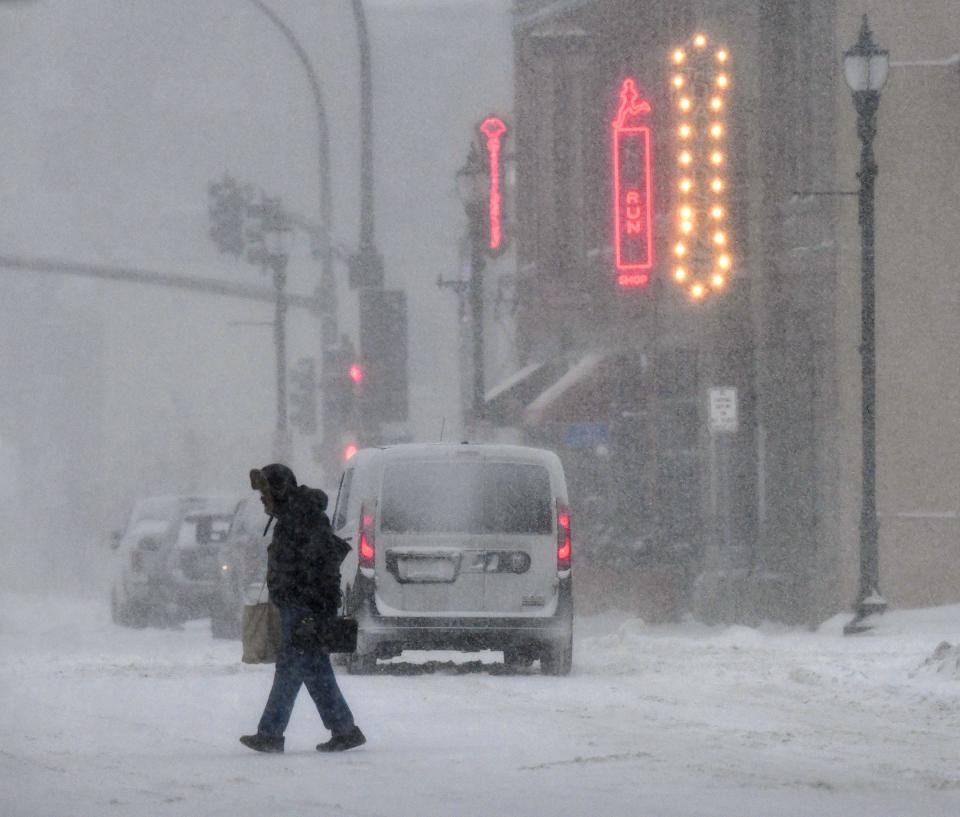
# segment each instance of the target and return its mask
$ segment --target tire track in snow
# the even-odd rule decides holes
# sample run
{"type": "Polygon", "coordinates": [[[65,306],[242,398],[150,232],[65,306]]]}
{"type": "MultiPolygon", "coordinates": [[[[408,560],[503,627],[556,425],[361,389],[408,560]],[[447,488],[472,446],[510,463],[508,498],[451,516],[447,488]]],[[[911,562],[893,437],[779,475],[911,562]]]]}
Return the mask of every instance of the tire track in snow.
{"type": "Polygon", "coordinates": [[[654,757],[651,753],[643,751],[631,752],[592,756],[578,756],[571,759],[543,762],[545,763],[518,767],[522,771],[533,771],[559,767],[613,762],[654,757]]]}

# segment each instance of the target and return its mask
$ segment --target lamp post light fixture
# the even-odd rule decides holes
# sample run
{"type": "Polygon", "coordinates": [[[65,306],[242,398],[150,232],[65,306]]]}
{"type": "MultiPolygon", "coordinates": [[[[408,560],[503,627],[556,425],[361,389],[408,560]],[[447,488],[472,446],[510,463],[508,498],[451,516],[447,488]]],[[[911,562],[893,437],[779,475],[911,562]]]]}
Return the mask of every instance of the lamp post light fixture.
{"type": "Polygon", "coordinates": [[[488,172],[476,142],[472,142],[465,163],[456,173],[457,191],[466,213],[470,243],[470,276],[468,288],[472,330],[473,379],[472,400],[473,420],[479,420],[482,414],[484,403],[484,348],[483,344],[484,286],[486,223],[485,215],[489,190],[488,172]]]}
{"type": "Polygon", "coordinates": [[[857,43],[844,54],[844,74],[852,93],[857,116],[857,131],[861,144],[858,203],[858,217],[861,233],[861,370],[862,478],[859,557],[860,563],[859,587],[855,605],[856,616],[844,629],[845,634],[856,634],[870,629],[869,617],[885,611],[886,603],[879,590],[878,521],[876,507],[876,407],[874,199],[875,181],[878,170],[872,147],[876,131],[876,116],[881,94],[889,70],[889,53],[874,43],[866,15],[864,15],[857,43]]]}

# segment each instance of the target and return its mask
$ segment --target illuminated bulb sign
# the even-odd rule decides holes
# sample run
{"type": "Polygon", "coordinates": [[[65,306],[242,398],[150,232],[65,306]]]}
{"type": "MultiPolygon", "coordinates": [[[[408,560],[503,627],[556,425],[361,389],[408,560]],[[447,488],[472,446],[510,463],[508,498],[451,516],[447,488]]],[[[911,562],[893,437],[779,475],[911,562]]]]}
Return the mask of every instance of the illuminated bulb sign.
{"type": "Polygon", "coordinates": [[[674,191],[676,205],[674,237],[671,243],[673,267],[672,278],[695,302],[725,288],[732,270],[730,240],[726,226],[728,210],[727,206],[726,93],[730,86],[729,53],[725,47],[711,47],[706,34],[698,33],[685,46],[676,48],[671,54],[672,72],[670,83],[675,100],[676,126],[673,140],[677,168],[674,191]]]}
{"type": "Polygon", "coordinates": [[[620,106],[612,125],[615,262],[619,287],[645,287],[649,282],[653,259],[652,211],[651,134],[646,118],[651,113],[651,105],[640,95],[634,78],[628,77],[623,80],[620,90],[620,106]]]}
{"type": "Polygon", "coordinates": [[[507,131],[507,127],[503,120],[494,116],[486,118],[480,125],[479,130],[484,135],[488,160],[489,176],[488,211],[488,222],[489,226],[488,249],[494,253],[501,249],[503,244],[502,227],[501,169],[500,158],[502,139],[507,131]]]}

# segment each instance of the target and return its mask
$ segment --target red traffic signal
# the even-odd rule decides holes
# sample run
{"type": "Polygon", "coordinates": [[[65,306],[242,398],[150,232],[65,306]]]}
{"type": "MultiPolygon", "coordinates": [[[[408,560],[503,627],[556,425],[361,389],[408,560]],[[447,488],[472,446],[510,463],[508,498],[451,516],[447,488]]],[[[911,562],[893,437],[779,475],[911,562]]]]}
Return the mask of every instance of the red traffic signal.
{"type": "Polygon", "coordinates": [[[365,377],[365,371],[363,366],[358,363],[354,363],[349,367],[348,374],[353,383],[358,385],[362,383],[365,377]]]}

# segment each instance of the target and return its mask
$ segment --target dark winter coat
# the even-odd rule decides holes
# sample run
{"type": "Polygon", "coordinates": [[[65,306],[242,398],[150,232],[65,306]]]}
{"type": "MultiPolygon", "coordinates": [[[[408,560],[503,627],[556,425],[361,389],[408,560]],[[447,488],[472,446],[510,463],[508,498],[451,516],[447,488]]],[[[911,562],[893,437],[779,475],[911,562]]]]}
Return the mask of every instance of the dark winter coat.
{"type": "Polygon", "coordinates": [[[327,497],[323,491],[293,484],[286,491],[282,502],[277,504],[277,513],[272,542],[268,548],[267,584],[271,600],[279,607],[294,607],[307,608],[316,615],[335,615],[341,601],[340,566],[350,547],[334,535],[326,513],[327,497]]]}

